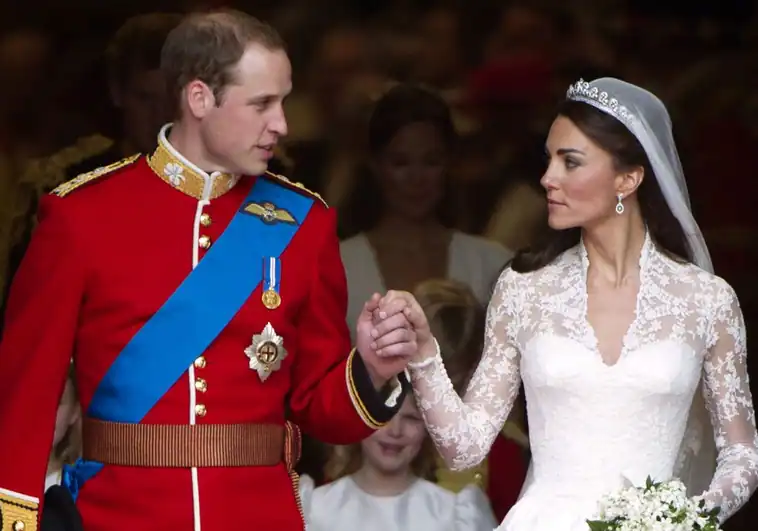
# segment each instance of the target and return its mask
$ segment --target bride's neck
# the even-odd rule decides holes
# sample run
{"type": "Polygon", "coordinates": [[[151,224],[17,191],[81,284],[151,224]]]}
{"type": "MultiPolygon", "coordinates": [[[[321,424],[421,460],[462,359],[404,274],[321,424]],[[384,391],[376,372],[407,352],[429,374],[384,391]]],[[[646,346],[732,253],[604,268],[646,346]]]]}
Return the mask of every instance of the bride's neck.
{"type": "Polygon", "coordinates": [[[368,464],[364,463],[362,467],[352,475],[353,479],[360,489],[369,494],[382,497],[399,495],[406,491],[416,479],[415,475],[409,470],[405,470],[397,473],[387,474],[368,464]]]}
{"type": "Polygon", "coordinates": [[[593,273],[618,288],[631,277],[636,275],[639,269],[639,262],[646,235],[646,228],[641,216],[637,210],[628,208],[626,214],[613,217],[594,227],[583,229],[582,236],[588,259],[593,273]]]}

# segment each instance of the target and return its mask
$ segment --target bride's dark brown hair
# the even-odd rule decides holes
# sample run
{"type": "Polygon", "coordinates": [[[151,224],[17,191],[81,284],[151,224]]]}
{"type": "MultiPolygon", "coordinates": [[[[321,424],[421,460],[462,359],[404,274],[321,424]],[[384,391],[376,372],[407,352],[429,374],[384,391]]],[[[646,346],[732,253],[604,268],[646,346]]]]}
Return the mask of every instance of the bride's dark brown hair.
{"type": "MultiPolygon", "coordinates": [[[[620,171],[641,166],[644,171],[644,179],[636,191],[642,217],[648,228],[651,238],[658,248],[676,260],[692,262],[693,256],[685,233],[679,221],[675,218],[664,197],[645,151],[634,135],[618,120],[612,116],[585,103],[566,99],[559,107],[557,114],[570,120],[581,132],[602,149],[611,155],[615,168],[620,171]]],[[[563,230],[557,230],[547,227],[535,246],[518,252],[509,265],[513,270],[521,273],[537,270],[549,264],[562,253],[578,244],[581,236],[581,228],[577,227],[563,230]]]]}

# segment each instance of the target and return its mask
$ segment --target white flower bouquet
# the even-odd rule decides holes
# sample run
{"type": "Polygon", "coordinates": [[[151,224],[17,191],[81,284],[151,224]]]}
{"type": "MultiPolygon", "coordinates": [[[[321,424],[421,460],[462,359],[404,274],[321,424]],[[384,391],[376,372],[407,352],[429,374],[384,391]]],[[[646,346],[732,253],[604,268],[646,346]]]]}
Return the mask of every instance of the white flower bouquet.
{"type": "Polygon", "coordinates": [[[701,497],[691,498],[687,496],[685,484],[678,480],[663,482],[654,482],[649,476],[644,487],[629,487],[603,497],[600,502],[597,520],[588,520],[590,531],[721,531],[717,517],[719,509],[707,509],[705,502],[701,497]]]}

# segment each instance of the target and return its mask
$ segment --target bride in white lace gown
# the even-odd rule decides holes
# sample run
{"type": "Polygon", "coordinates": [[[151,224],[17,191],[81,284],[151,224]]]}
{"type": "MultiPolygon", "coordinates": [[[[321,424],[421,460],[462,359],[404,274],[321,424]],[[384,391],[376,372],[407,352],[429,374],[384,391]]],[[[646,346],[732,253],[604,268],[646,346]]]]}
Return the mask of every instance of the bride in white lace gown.
{"type": "Polygon", "coordinates": [[[694,489],[705,472],[707,481],[698,488],[711,506],[720,506],[722,522],[740,508],[758,486],[758,439],[746,368],[746,338],[740,307],[731,286],[711,273],[709,254],[689,208],[689,201],[666,109],[654,94],[612,78],[572,86],[546,141],[549,163],[542,182],[547,192],[553,240],[540,251],[518,255],[497,281],[489,307],[484,356],[462,400],[455,393],[420,309],[408,294],[395,292],[387,296],[406,300],[406,314],[418,333],[419,356],[410,366],[417,401],[437,448],[452,468],[465,469],[482,461],[508,415],[522,380],[525,386],[532,457],[530,473],[519,500],[498,529],[505,531],[585,531],[601,496],[630,482],[640,484],[648,475],[660,480],[681,477],[694,489]],[[713,428],[713,437],[697,437],[698,421],[713,428]],[[708,458],[708,443],[716,442],[717,464],[708,458]],[[710,415],[697,415],[704,398],[710,415]]]}

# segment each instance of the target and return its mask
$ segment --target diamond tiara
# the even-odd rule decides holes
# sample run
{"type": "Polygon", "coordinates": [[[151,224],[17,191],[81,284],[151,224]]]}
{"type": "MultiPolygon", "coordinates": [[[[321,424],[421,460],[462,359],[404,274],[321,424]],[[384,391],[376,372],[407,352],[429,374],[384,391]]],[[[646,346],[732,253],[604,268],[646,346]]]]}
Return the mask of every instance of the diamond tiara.
{"type": "Polygon", "coordinates": [[[635,120],[635,116],[615,98],[611,97],[607,92],[601,91],[596,87],[592,87],[589,83],[581,79],[569,87],[566,94],[567,99],[584,102],[612,115],[621,121],[629,125],[635,120]]]}

